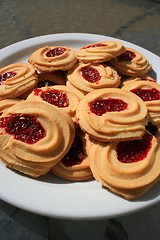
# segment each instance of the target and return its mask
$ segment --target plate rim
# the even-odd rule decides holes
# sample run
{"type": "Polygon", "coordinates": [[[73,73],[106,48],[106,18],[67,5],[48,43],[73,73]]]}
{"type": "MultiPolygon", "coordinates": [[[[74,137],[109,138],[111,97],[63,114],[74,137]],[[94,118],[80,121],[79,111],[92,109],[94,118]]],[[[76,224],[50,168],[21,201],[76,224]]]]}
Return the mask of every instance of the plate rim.
{"type": "MultiPolygon", "coordinates": [[[[28,199],[28,204],[20,199],[16,201],[17,197],[20,197],[21,195],[19,192],[20,189],[11,188],[7,184],[7,187],[0,187],[0,195],[1,199],[15,206],[28,211],[46,216],[67,219],[103,219],[125,215],[132,213],[153,205],[160,201],[160,195],[151,201],[149,200],[142,204],[143,200],[141,199],[136,201],[137,207],[135,208],[132,207],[132,202],[126,200],[112,194],[111,196],[115,198],[121,199],[120,202],[123,203],[128,203],[126,211],[120,210],[117,212],[113,211],[107,214],[106,212],[101,211],[101,213],[96,212],[92,213],[92,212],[85,214],[85,211],[80,211],[76,214],[70,213],[69,215],[69,211],[65,212],[64,207],[67,207],[67,204],[72,204],[74,211],[76,208],[74,198],[71,199],[69,195],[71,189],[67,190],[68,192],[65,197],[68,197],[67,202],[60,212],[50,211],[45,205],[43,209],[40,209],[40,206],[43,206],[43,203],[32,206],[30,202],[29,197],[26,195],[30,193],[26,188],[26,192],[25,196],[27,201],[28,199]],[[10,190],[13,195],[17,194],[17,196],[10,199],[6,192],[10,190]]],[[[142,47],[124,40],[113,37],[98,34],[84,33],[58,33],[54,34],[49,34],[35,37],[24,40],[17,42],[5,47],[0,50],[1,55],[0,59],[3,59],[3,54],[5,53],[7,57],[11,54],[15,53],[15,49],[18,47],[18,51],[22,51],[23,49],[28,47],[35,46],[38,44],[42,44],[42,41],[50,38],[55,41],[56,39],[64,40],[64,36],[68,40],[73,40],[73,37],[80,40],[89,41],[83,38],[86,37],[90,42],[90,38],[97,39],[107,39],[121,41],[126,45],[130,45],[134,47],[140,51],[144,52],[152,56],[160,62],[160,58],[157,55],[142,47]]],[[[22,176],[11,170],[4,167],[5,169],[4,173],[0,167],[0,181],[3,176],[6,181],[8,179],[4,177],[6,171],[7,171],[7,175],[12,176],[10,177],[15,180],[12,182],[16,181],[17,177],[22,181],[23,185],[27,187],[26,184],[26,178],[28,183],[32,185],[35,180],[22,175],[22,176]]],[[[46,182],[41,185],[39,183],[34,185],[38,186],[39,195],[40,193],[39,185],[45,193],[46,182]]],[[[106,190],[100,189],[96,191],[102,191],[104,196],[106,190]]],[[[81,204],[86,207],[84,199],[81,204]]],[[[56,189],[56,192],[61,192],[61,189],[56,189]]],[[[96,194],[92,192],[92,196],[96,196],[96,194]]],[[[80,196],[76,190],[77,196],[81,197],[80,196]]],[[[52,203],[49,200],[50,208],[52,203]]],[[[34,201],[38,198],[34,197],[34,201]]],[[[93,207],[91,203],[92,211],[94,206],[93,207]]],[[[58,201],[58,199],[55,200],[58,201]]]]}

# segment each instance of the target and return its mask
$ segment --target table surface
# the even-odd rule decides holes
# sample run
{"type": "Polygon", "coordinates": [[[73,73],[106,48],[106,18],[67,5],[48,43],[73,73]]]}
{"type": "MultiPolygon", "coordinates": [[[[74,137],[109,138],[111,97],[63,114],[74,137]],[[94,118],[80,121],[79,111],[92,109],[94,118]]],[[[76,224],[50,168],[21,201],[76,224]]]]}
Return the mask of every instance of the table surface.
{"type": "MultiPolygon", "coordinates": [[[[0,49],[18,41],[42,35],[58,33],[85,33],[100,34],[125,40],[131,42],[147,49],[160,56],[160,30],[159,26],[160,20],[160,0],[95,0],[67,0],[31,0],[0,0],[0,49]]],[[[1,200],[0,203],[0,240],[15,240],[19,239],[28,240],[45,240],[49,239],[64,240],[143,240],[160,240],[160,218],[159,214],[160,208],[160,204],[157,204],[147,209],[134,213],[112,219],[94,220],[89,220],[85,221],[50,218],[25,211],[15,207],[1,200]]]]}

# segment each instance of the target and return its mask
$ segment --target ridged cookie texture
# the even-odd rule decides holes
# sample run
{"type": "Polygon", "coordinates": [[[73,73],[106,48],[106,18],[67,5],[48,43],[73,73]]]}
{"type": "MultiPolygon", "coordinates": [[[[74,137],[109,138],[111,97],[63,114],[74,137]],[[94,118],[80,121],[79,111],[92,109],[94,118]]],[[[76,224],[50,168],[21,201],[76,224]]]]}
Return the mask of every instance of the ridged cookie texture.
{"type": "Polygon", "coordinates": [[[102,89],[93,91],[87,94],[80,102],[77,109],[76,116],[80,127],[92,137],[100,141],[110,141],[126,139],[126,140],[131,139],[140,138],[143,134],[145,130],[145,126],[148,120],[147,112],[147,108],[143,101],[138,97],[134,94],[121,89],[115,88],[110,88],[106,89],[102,89]]]}

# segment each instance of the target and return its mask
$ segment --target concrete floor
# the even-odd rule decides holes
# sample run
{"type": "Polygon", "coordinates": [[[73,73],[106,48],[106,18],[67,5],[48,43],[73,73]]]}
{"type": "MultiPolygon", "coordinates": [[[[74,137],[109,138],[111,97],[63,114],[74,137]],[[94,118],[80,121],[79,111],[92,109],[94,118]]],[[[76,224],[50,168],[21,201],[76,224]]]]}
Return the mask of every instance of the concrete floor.
{"type": "MultiPolygon", "coordinates": [[[[0,49],[18,41],[34,37],[48,34],[73,32],[80,33],[89,33],[106,35],[129,41],[147,49],[160,56],[160,0],[96,0],[10,0],[0,0],[0,49]]],[[[159,214],[160,208],[160,204],[140,212],[117,218],[91,221],[75,221],[50,218],[42,216],[19,209],[3,201],[0,201],[0,240],[48,240],[52,239],[59,240],[126,240],[160,240],[160,219],[159,214]]]]}

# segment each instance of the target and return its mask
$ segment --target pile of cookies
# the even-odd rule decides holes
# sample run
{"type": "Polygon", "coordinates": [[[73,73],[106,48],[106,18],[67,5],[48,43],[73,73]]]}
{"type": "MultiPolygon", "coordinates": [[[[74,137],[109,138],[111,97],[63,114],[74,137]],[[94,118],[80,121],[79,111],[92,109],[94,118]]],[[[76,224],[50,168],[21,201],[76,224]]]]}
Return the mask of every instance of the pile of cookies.
{"type": "Polygon", "coordinates": [[[8,167],[35,178],[50,172],[63,179],[73,181],[82,181],[94,179],[100,182],[106,189],[127,199],[135,199],[143,195],[160,179],[160,148],[159,144],[160,118],[160,85],[152,78],[147,75],[152,68],[145,56],[134,49],[125,47],[120,41],[103,41],[84,46],[77,51],[67,46],[47,46],[37,49],[31,55],[27,63],[14,63],[0,69],[0,158],[8,167]]]}

